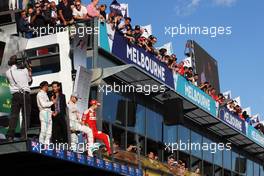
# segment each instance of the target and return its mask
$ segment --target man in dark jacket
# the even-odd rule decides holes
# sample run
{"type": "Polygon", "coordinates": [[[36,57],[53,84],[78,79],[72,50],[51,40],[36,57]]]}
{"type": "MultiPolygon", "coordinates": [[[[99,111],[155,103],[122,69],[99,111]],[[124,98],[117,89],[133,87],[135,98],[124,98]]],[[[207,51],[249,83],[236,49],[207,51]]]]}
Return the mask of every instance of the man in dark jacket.
{"type": "Polygon", "coordinates": [[[68,141],[67,127],[66,118],[66,106],[67,108],[65,96],[62,92],[61,89],[61,84],[58,82],[54,81],[53,83],[52,81],[52,95],[55,100],[56,98],[56,102],[52,108],[52,142],[55,143],[67,143],[68,141]]]}
{"type": "Polygon", "coordinates": [[[24,10],[23,9],[20,13],[20,18],[18,24],[18,28],[19,32],[21,32],[23,37],[27,38],[31,38],[32,36],[32,30],[30,28],[28,20],[26,15],[26,11],[24,10]]]}

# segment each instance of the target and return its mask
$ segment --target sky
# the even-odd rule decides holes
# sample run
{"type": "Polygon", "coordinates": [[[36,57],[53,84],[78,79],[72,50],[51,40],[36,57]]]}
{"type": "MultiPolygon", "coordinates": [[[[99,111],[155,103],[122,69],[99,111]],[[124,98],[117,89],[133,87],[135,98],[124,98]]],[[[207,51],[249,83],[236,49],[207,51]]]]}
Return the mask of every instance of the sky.
{"type": "MultiPolygon", "coordinates": [[[[223,92],[231,90],[233,98],[240,96],[242,108],[251,107],[252,115],[259,113],[264,121],[264,57],[262,53],[264,46],[262,43],[264,38],[264,0],[171,0],[118,0],[119,3],[125,3],[129,4],[129,14],[132,19],[132,25],[140,24],[145,25],[151,24],[153,33],[158,39],[156,46],[161,46],[168,42],[172,42],[174,52],[179,59],[184,58],[184,50],[186,41],[189,39],[195,40],[201,46],[213,57],[218,61],[218,66],[221,91],[223,92]],[[212,37],[209,35],[176,35],[172,36],[165,33],[165,27],[174,26],[179,26],[180,24],[184,26],[217,27],[231,27],[231,34],[219,35],[212,37]]],[[[105,3],[109,6],[112,0],[100,0],[100,4],[105,3]]]]}

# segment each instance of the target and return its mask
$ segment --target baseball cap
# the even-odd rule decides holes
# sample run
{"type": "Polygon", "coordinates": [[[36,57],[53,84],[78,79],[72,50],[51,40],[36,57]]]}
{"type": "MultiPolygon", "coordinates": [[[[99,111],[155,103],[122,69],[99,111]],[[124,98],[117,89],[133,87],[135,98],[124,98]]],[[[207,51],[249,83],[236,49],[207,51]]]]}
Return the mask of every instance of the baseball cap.
{"type": "Polygon", "coordinates": [[[140,30],[140,26],[138,25],[136,25],[135,28],[135,30],[140,30]]]}
{"type": "Polygon", "coordinates": [[[90,103],[90,105],[96,105],[100,106],[102,104],[100,103],[96,100],[91,100],[90,103]]]}
{"type": "Polygon", "coordinates": [[[174,54],[172,54],[171,57],[175,59],[176,60],[177,60],[177,56],[174,54]]]}

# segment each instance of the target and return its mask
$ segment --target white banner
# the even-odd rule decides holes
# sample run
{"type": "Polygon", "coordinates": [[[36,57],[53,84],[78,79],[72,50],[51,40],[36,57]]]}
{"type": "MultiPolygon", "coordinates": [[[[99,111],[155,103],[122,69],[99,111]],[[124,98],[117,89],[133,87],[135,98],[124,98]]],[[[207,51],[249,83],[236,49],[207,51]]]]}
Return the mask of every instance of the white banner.
{"type": "Polygon", "coordinates": [[[235,102],[235,104],[240,106],[241,108],[241,99],[239,95],[238,97],[237,97],[233,99],[235,102]]]}
{"type": "Polygon", "coordinates": [[[140,26],[142,27],[140,28],[144,30],[142,36],[148,38],[151,34],[152,36],[152,28],[151,23],[150,25],[142,26],[140,26]]]}
{"type": "Polygon", "coordinates": [[[92,72],[85,69],[84,67],[80,66],[79,65],[77,72],[74,84],[74,87],[73,92],[77,92],[79,97],[82,98],[78,100],[77,105],[78,108],[80,112],[84,112],[88,107],[89,96],[91,83],[92,77],[92,72]]]}
{"type": "Polygon", "coordinates": [[[170,43],[167,43],[160,47],[157,47],[157,49],[165,48],[167,50],[167,54],[170,55],[174,53],[173,51],[172,42],[168,42],[170,43]]]}
{"type": "Polygon", "coordinates": [[[223,94],[226,99],[232,99],[231,92],[231,90],[224,92],[223,94]]]}
{"type": "Polygon", "coordinates": [[[189,67],[193,67],[192,62],[192,58],[190,57],[188,57],[184,59],[183,58],[184,66],[189,67]]]}
{"type": "Polygon", "coordinates": [[[124,17],[129,17],[129,13],[128,4],[120,4],[120,9],[123,16],[124,17]]]}

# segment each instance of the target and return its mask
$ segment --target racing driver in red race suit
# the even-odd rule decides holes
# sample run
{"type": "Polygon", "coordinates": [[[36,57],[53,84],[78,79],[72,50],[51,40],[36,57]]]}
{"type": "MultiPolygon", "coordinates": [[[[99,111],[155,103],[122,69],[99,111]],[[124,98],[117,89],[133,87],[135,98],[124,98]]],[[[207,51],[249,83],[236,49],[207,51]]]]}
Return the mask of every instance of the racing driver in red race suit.
{"type": "Polygon", "coordinates": [[[89,126],[92,130],[93,135],[94,139],[97,139],[102,140],[106,147],[108,154],[111,155],[111,150],[109,136],[106,134],[102,132],[97,130],[97,128],[96,121],[97,123],[96,114],[96,110],[101,104],[95,100],[91,100],[90,103],[90,108],[85,111],[84,112],[82,119],[82,120],[84,124],[89,126]]]}

